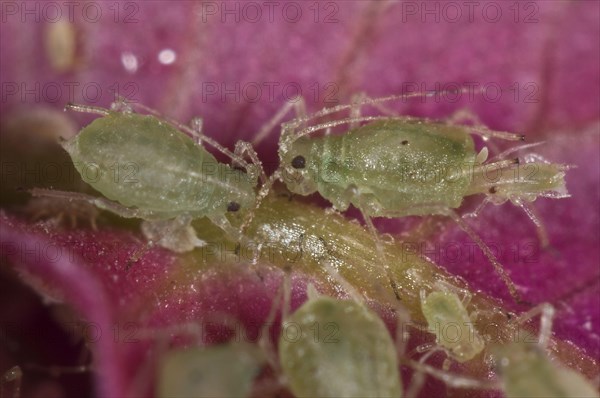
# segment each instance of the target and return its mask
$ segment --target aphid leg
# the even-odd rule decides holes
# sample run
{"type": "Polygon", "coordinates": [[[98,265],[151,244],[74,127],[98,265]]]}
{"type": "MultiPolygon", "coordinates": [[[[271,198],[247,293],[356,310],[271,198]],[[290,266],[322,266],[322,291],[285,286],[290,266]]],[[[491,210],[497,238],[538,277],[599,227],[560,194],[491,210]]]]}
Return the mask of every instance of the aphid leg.
{"type": "Polygon", "coordinates": [[[542,249],[546,249],[551,248],[547,231],[543,223],[539,217],[536,213],[535,209],[533,204],[527,203],[519,198],[511,198],[511,202],[516,205],[520,207],[526,214],[536,227],[536,230],[542,249]]]}
{"type": "Polygon", "coordinates": [[[461,375],[455,374],[440,370],[432,366],[408,359],[405,359],[404,363],[416,370],[423,372],[443,382],[448,386],[455,388],[489,389],[500,389],[501,385],[495,381],[484,381],[466,377],[461,375]]]}
{"type": "Polygon", "coordinates": [[[258,344],[265,354],[267,361],[276,374],[281,375],[282,373],[278,359],[276,350],[271,339],[270,329],[274,322],[277,311],[281,304],[282,320],[283,323],[287,318],[290,310],[291,292],[291,280],[289,272],[289,269],[284,269],[283,279],[273,298],[271,307],[264,324],[261,329],[258,344]],[[282,297],[283,299],[283,303],[281,303],[282,297]]]}
{"type": "Polygon", "coordinates": [[[0,384],[0,398],[20,398],[20,392],[23,374],[21,368],[18,366],[14,366],[8,370],[2,376],[0,384]],[[9,397],[5,388],[8,383],[13,383],[12,393],[9,397]]]}
{"type": "Polygon", "coordinates": [[[259,158],[251,143],[244,141],[240,140],[236,142],[235,147],[234,153],[238,156],[242,158],[247,154],[251,162],[257,170],[253,169],[247,169],[247,172],[253,176],[260,176],[261,181],[263,185],[266,183],[267,179],[262,163],[259,158]]]}
{"type": "Polygon", "coordinates": [[[490,249],[476,233],[454,210],[446,208],[442,208],[445,214],[451,217],[472,240],[476,243],[493,266],[498,274],[504,282],[515,302],[523,304],[525,303],[522,299],[520,294],[517,290],[515,285],[506,272],[503,267],[493,254],[490,249]]]}
{"type": "Polygon", "coordinates": [[[260,207],[261,204],[264,199],[269,193],[274,183],[281,178],[280,170],[276,170],[267,180],[261,187],[259,191],[256,196],[254,209],[250,210],[244,220],[240,228],[240,233],[243,234],[246,229],[251,223],[256,212],[260,207]]]}
{"type": "MultiPolygon", "coordinates": [[[[422,98],[451,93],[468,93],[470,89],[466,87],[458,90],[419,92],[375,98],[366,98],[363,100],[349,104],[344,104],[322,109],[319,111],[300,118],[297,118],[287,123],[292,129],[288,133],[293,133],[294,128],[298,127],[302,124],[314,119],[342,111],[343,110],[350,110],[358,105],[370,105],[374,106],[378,104],[395,100],[404,100],[409,98],[420,97],[422,98]]],[[[365,119],[369,121],[374,119],[365,119]]]]}
{"type": "MultiPolygon", "coordinates": [[[[418,394],[421,390],[426,379],[426,373],[421,369],[415,369],[409,386],[405,395],[406,398],[413,398],[418,396],[418,394]]],[[[436,352],[440,351],[440,349],[434,347],[429,349],[428,349],[426,353],[419,359],[418,363],[424,366],[427,359],[436,352]]],[[[448,359],[446,357],[445,363],[448,359]]]]}
{"type": "Polygon", "coordinates": [[[379,237],[378,232],[373,223],[371,218],[364,210],[364,208],[359,208],[367,226],[367,228],[371,234],[375,242],[376,248],[379,256],[383,262],[383,268],[387,275],[395,296],[398,301],[401,301],[401,297],[399,291],[399,287],[392,274],[388,260],[384,250],[383,245],[379,237]]]}
{"type": "Polygon", "coordinates": [[[520,315],[515,321],[518,324],[523,324],[540,314],[540,327],[538,341],[539,346],[543,349],[546,349],[550,340],[552,333],[552,326],[555,309],[550,303],[543,303],[538,305],[526,312],[520,315]]]}
{"type": "MultiPolygon", "coordinates": [[[[507,287],[512,298],[519,304],[530,304],[525,301],[523,301],[513,282],[508,275],[501,264],[496,258],[490,249],[474,230],[452,209],[441,205],[433,204],[424,204],[422,205],[418,205],[410,206],[411,209],[426,209],[430,215],[444,215],[449,217],[456,222],[459,226],[477,245],[490,262],[507,287]]],[[[381,216],[392,218],[402,216],[393,211],[387,211],[381,216]]]]}
{"type": "Polygon", "coordinates": [[[49,189],[34,188],[29,191],[34,197],[47,197],[58,198],[70,201],[84,201],[92,204],[101,209],[106,210],[125,218],[144,218],[143,214],[137,210],[123,206],[117,203],[104,198],[89,195],[75,192],[68,192],[49,189]]]}
{"type": "Polygon", "coordinates": [[[70,228],[76,228],[80,219],[86,220],[93,230],[97,230],[97,225],[96,221],[99,216],[99,209],[89,202],[79,201],[75,203],[69,202],[61,198],[45,197],[36,197],[30,199],[22,211],[29,216],[33,222],[43,219],[49,219],[55,226],[62,226],[66,216],[70,222],[70,228]]]}
{"type": "Polygon", "coordinates": [[[245,236],[243,232],[244,225],[241,226],[239,230],[232,226],[228,219],[222,214],[215,214],[207,216],[211,222],[220,228],[224,231],[228,238],[243,245],[250,245],[252,242],[245,236]]]}
{"type": "MultiPolygon", "coordinates": [[[[388,108],[380,102],[375,102],[376,99],[369,97],[363,92],[352,95],[351,103],[353,106],[350,111],[350,118],[357,118],[361,116],[361,107],[366,105],[370,105],[376,109],[384,115],[395,117],[397,117],[398,113],[388,108]]],[[[354,122],[350,124],[350,129],[354,128],[359,126],[354,122]]]]}
{"type": "Polygon", "coordinates": [[[330,262],[326,260],[321,265],[325,270],[329,276],[347,292],[351,299],[359,303],[364,304],[364,300],[360,294],[347,280],[342,277],[336,269],[332,266],[330,262]]]}
{"type": "Polygon", "coordinates": [[[464,218],[473,218],[478,217],[481,212],[485,207],[486,205],[492,201],[492,197],[486,196],[481,202],[472,212],[466,213],[461,216],[464,218]]]}
{"type": "Polygon", "coordinates": [[[306,118],[306,103],[302,96],[298,96],[293,99],[288,100],[276,114],[260,128],[259,132],[254,137],[250,143],[255,146],[262,142],[273,130],[275,126],[279,123],[293,107],[297,118],[306,118]]]}
{"type": "Polygon", "coordinates": [[[150,221],[142,221],[142,231],[144,235],[149,242],[153,242],[150,246],[155,243],[174,252],[181,253],[190,251],[197,247],[202,247],[206,245],[206,242],[198,238],[195,231],[191,225],[192,217],[188,215],[181,215],[172,220],[150,221]]]}
{"type": "Polygon", "coordinates": [[[110,114],[110,111],[104,108],[94,106],[86,105],[75,104],[70,102],[65,105],[65,110],[70,110],[83,113],[90,113],[97,114],[102,116],[106,116],[110,114]]]}

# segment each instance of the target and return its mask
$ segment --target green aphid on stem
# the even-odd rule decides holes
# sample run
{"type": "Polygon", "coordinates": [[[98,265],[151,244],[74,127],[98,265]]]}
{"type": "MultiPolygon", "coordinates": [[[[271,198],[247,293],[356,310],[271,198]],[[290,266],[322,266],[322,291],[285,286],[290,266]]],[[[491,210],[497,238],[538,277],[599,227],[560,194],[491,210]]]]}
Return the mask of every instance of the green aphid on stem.
{"type": "MultiPolygon", "coordinates": [[[[473,320],[475,314],[469,314],[466,308],[471,300],[469,291],[464,291],[464,298],[461,300],[456,293],[452,291],[455,287],[443,285],[443,289],[433,291],[428,294],[421,290],[421,308],[428,325],[428,330],[435,334],[437,346],[429,347],[430,352],[421,358],[422,362],[432,353],[440,349],[444,351],[453,359],[462,363],[470,360],[482,352],[485,346],[485,341],[475,328],[473,320]]],[[[449,362],[447,359],[443,366],[444,370],[449,368],[449,362]]]]}
{"type": "MultiPolygon", "coordinates": [[[[472,134],[480,135],[485,141],[492,138],[514,141],[524,141],[523,135],[491,130],[481,125],[465,126],[457,124],[458,120],[467,118],[473,120],[475,116],[459,114],[446,123],[420,118],[396,116],[360,116],[360,106],[370,105],[380,107],[382,102],[413,97],[425,97],[441,93],[415,93],[409,95],[359,100],[349,105],[341,105],[324,109],[311,115],[302,115],[303,101],[287,104],[278,114],[281,118],[293,105],[301,116],[282,124],[279,145],[280,167],[258,193],[258,202],[264,197],[275,180],[282,180],[290,191],[302,195],[307,195],[317,192],[332,203],[337,211],[346,211],[351,204],[360,210],[372,235],[377,236],[371,217],[393,218],[411,216],[444,215],[452,218],[482,250],[506,285],[515,301],[522,302],[515,285],[489,248],[456,211],[466,196],[477,194],[487,194],[485,202],[501,203],[508,200],[523,208],[538,227],[543,243],[547,244],[546,234],[541,223],[527,203],[541,196],[559,198],[568,196],[564,181],[566,166],[549,163],[539,157],[527,157],[532,161],[526,165],[532,172],[519,174],[519,159],[506,157],[512,153],[532,146],[532,144],[512,148],[489,160],[487,147],[476,153],[472,134]],[[350,109],[350,116],[309,125],[310,121],[350,109]],[[330,134],[331,128],[347,124],[351,128],[342,134],[330,134]],[[323,136],[314,136],[314,132],[326,130],[323,136]]],[[[389,273],[390,266],[383,255],[380,242],[376,241],[378,251],[389,273]]],[[[264,138],[266,131],[260,131],[254,144],[264,138]]]]}
{"type": "MultiPolygon", "coordinates": [[[[152,245],[154,241],[176,252],[186,252],[206,243],[197,237],[190,224],[193,219],[206,217],[235,240],[244,240],[241,231],[232,225],[226,215],[254,209],[256,195],[257,177],[252,166],[263,169],[250,147],[241,142],[236,145],[236,153],[232,153],[213,140],[201,133],[201,120],[195,119],[191,128],[158,116],[133,113],[128,104],[122,101],[113,105],[113,110],[81,105],[67,105],[68,109],[102,115],[83,129],[80,133],[62,144],[71,157],[74,165],[85,181],[107,198],[102,198],[76,193],[37,189],[31,190],[34,195],[86,201],[123,217],[144,219],[142,230],[152,245]],[[235,164],[245,168],[245,172],[219,162],[201,146],[203,140],[232,158],[235,164]],[[247,152],[255,163],[250,164],[242,158],[247,152]]],[[[141,109],[156,113],[148,108],[138,105],[141,109]]]]}
{"type": "Polygon", "coordinates": [[[599,397],[598,386],[594,387],[583,375],[561,364],[556,359],[551,359],[546,351],[551,336],[552,320],[554,313],[554,308],[549,304],[541,304],[518,318],[517,322],[523,322],[541,313],[541,324],[538,341],[533,341],[532,337],[527,332],[505,345],[493,345],[490,350],[496,365],[496,371],[501,381],[502,388],[507,398],[528,397],[538,396],[543,397],[569,398],[584,397],[599,397]]]}
{"type": "Polygon", "coordinates": [[[402,387],[398,366],[396,347],[385,325],[378,315],[366,307],[361,301],[336,299],[318,294],[312,285],[308,285],[308,300],[290,316],[284,315],[281,336],[279,340],[279,361],[288,386],[295,396],[344,397],[398,397],[402,395],[402,387]]]}
{"type": "Polygon", "coordinates": [[[208,347],[195,347],[172,350],[165,355],[161,362],[158,380],[157,397],[246,397],[250,395],[255,379],[263,368],[264,358],[259,347],[245,342],[231,342],[208,347]]]}
{"type": "MultiPolygon", "coordinates": [[[[584,397],[599,397],[597,388],[580,373],[559,363],[557,359],[551,359],[546,351],[552,335],[552,319],[554,315],[554,307],[547,303],[543,303],[520,315],[517,319],[512,321],[515,327],[515,332],[507,342],[501,343],[497,342],[488,344],[487,351],[493,361],[497,380],[480,380],[449,372],[435,368],[420,361],[407,360],[407,364],[417,370],[420,376],[426,374],[434,377],[444,382],[450,387],[464,389],[491,389],[503,391],[507,398],[530,397],[565,397],[569,398],[584,397]],[[541,323],[538,340],[528,331],[523,330],[518,327],[539,314],[541,314],[541,323]]],[[[418,384],[423,384],[421,379],[418,384]]]]}

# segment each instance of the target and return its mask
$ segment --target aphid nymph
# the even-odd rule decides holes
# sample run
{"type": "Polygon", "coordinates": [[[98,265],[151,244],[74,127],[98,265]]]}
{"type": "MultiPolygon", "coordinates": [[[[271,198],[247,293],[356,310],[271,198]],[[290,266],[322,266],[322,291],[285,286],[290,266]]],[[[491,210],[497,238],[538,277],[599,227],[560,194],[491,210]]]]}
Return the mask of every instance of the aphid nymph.
{"type": "Polygon", "coordinates": [[[342,300],[319,295],[310,284],[309,289],[309,299],[290,316],[285,318],[282,324],[282,332],[279,342],[279,359],[291,391],[297,396],[348,397],[397,397],[402,395],[402,387],[399,375],[396,348],[387,328],[378,315],[356,300],[342,300]]]}
{"type": "MultiPolygon", "coordinates": [[[[449,356],[459,362],[465,362],[477,356],[484,348],[485,344],[484,340],[473,325],[473,319],[466,310],[470,297],[467,291],[462,301],[457,294],[449,289],[445,288],[428,293],[421,291],[421,308],[428,325],[428,329],[436,335],[436,342],[439,347],[447,352],[449,356]]],[[[444,363],[444,368],[448,368],[448,363],[444,363]]]]}

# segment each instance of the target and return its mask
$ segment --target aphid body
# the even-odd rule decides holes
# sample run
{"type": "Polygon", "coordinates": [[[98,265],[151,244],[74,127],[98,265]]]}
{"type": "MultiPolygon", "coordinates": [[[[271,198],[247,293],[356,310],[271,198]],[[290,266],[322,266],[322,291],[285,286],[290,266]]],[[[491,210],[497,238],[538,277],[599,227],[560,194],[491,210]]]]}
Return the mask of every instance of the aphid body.
{"type": "MultiPolygon", "coordinates": [[[[327,199],[339,210],[344,211],[352,204],[367,215],[377,217],[397,217],[437,213],[436,208],[459,208],[465,196],[481,193],[512,198],[520,194],[534,197],[549,191],[566,194],[563,177],[560,168],[542,163],[536,164],[546,174],[536,173],[534,181],[520,181],[508,178],[512,173],[493,179],[502,187],[489,190],[493,183],[491,179],[475,178],[482,171],[476,169],[480,164],[471,135],[465,127],[420,120],[401,120],[391,118],[372,122],[348,131],[341,135],[327,135],[318,137],[283,135],[280,147],[280,161],[285,170],[283,180],[292,192],[305,195],[317,192],[327,199]],[[510,186],[511,182],[521,187],[510,186]]],[[[511,164],[504,161],[496,165],[488,164],[490,172],[505,168],[511,164]]]]}
{"type": "MultiPolygon", "coordinates": [[[[107,198],[97,198],[82,194],[36,189],[31,192],[35,195],[86,201],[124,217],[136,217],[147,221],[141,226],[147,238],[175,251],[184,252],[205,244],[195,234],[189,223],[194,219],[206,217],[223,230],[233,239],[243,238],[240,231],[231,225],[225,214],[253,208],[256,197],[255,189],[257,182],[255,177],[222,163],[184,132],[188,132],[200,140],[208,141],[244,167],[250,166],[240,155],[231,153],[196,130],[155,116],[133,113],[129,108],[119,111],[71,104],[66,107],[78,111],[96,113],[102,116],[83,128],[80,133],[63,143],[82,179],[107,198]]],[[[127,104],[117,102],[115,106],[127,104]]]]}
{"type": "Polygon", "coordinates": [[[403,393],[399,375],[396,348],[386,327],[378,316],[359,302],[352,300],[342,300],[309,294],[309,300],[282,323],[282,332],[279,342],[279,356],[281,365],[291,390],[295,396],[347,397],[399,397],[403,393]]]}
{"type": "Polygon", "coordinates": [[[522,341],[517,341],[506,345],[493,347],[492,351],[496,361],[496,367],[503,385],[503,390],[508,398],[519,397],[560,397],[564,398],[587,397],[599,397],[598,392],[587,379],[577,372],[550,360],[543,348],[536,343],[529,343],[522,341]]]}
{"type": "Polygon", "coordinates": [[[250,395],[254,380],[261,370],[264,360],[261,349],[256,346],[241,342],[232,342],[225,344],[203,348],[196,347],[171,351],[164,358],[159,375],[157,397],[245,397],[250,395]]]}
{"type": "Polygon", "coordinates": [[[87,182],[109,199],[117,201],[125,206],[137,208],[144,218],[150,220],[170,219],[182,214],[188,214],[194,218],[215,216],[220,217],[228,211],[236,211],[242,207],[250,207],[254,202],[254,183],[242,172],[219,162],[207,151],[177,129],[153,116],[130,113],[111,112],[105,116],[95,120],[74,137],[63,145],[70,155],[76,168],[87,182]]]}
{"type": "Polygon", "coordinates": [[[447,351],[452,358],[460,362],[465,362],[473,358],[477,355],[484,349],[485,343],[482,337],[473,326],[473,322],[466,309],[464,304],[454,292],[448,291],[435,291],[426,295],[421,291],[421,306],[423,314],[427,321],[429,330],[435,333],[436,337],[436,343],[447,351]]]}
{"type": "Polygon", "coordinates": [[[327,199],[339,210],[345,211],[351,203],[371,216],[401,216],[429,214],[432,210],[418,205],[429,203],[452,208],[458,207],[469,188],[470,176],[465,170],[474,165],[476,156],[473,141],[461,128],[435,124],[411,123],[394,120],[384,120],[370,123],[341,135],[328,135],[320,137],[300,137],[289,148],[282,146],[280,151],[281,161],[286,167],[287,175],[283,178],[291,192],[305,195],[318,192],[327,199]]]}
{"type": "MultiPolygon", "coordinates": [[[[503,280],[516,302],[522,301],[515,286],[489,248],[454,210],[460,206],[464,197],[478,193],[488,195],[487,201],[499,203],[509,200],[523,208],[541,230],[541,224],[524,202],[532,201],[540,195],[558,198],[568,196],[564,182],[565,167],[542,161],[528,164],[532,171],[528,176],[515,175],[514,166],[519,163],[518,159],[503,159],[487,162],[487,147],[477,154],[471,132],[486,139],[493,137],[509,140],[523,140],[523,135],[495,131],[479,126],[470,127],[418,118],[394,116],[359,116],[360,105],[376,105],[381,102],[411,96],[427,96],[423,94],[372,99],[349,105],[343,105],[324,109],[312,115],[299,117],[282,125],[279,147],[280,168],[271,179],[280,178],[291,192],[304,195],[317,192],[331,202],[338,211],[345,211],[352,204],[361,211],[372,234],[377,235],[370,217],[386,217],[391,218],[408,216],[445,215],[455,220],[468,235],[477,243],[503,280]],[[316,119],[348,109],[352,110],[350,117],[305,127],[309,120],[316,119]],[[350,130],[340,135],[329,134],[329,129],[341,125],[350,125],[350,130]],[[310,134],[326,129],[327,133],[320,137],[310,134]],[[357,126],[361,122],[368,122],[361,126],[357,126]]],[[[505,155],[517,149],[511,149],[500,155],[505,155]]],[[[377,249],[382,254],[381,243],[377,249]]]]}

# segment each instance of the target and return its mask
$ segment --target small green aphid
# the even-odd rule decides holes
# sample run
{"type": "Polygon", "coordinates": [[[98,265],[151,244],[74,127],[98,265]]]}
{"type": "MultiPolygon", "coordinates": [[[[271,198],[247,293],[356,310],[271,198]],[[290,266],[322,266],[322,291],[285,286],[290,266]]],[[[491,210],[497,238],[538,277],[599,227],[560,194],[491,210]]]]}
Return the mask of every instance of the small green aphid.
{"type": "MultiPolygon", "coordinates": [[[[446,351],[449,356],[455,360],[462,363],[470,360],[479,354],[485,347],[485,341],[474,327],[472,318],[466,309],[471,296],[467,293],[462,301],[457,294],[447,289],[426,294],[421,290],[421,306],[423,314],[428,324],[428,330],[435,334],[437,347],[430,352],[434,352],[438,347],[446,351]]],[[[449,367],[449,363],[445,362],[443,366],[445,370],[449,367]]]]}
{"type": "Polygon", "coordinates": [[[352,300],[341,300],[319,295],[310,284],[308,292],[309,299],[289,317],[285,317],[279,342],[279,360],[290,389],[296,397],[400,397],[403,393],[398,367],[396,348],[386,327],[379,316],[359,302],[352,300]]]}
{"type": "Polygon", "coordinates": [[[491,352],[496,364],[496,371],[501,380],[502,388],[507,398],[526,397],[561,397],[565,398],[588,397],[600,397],[598,390],[582,375],[550,358],[546,352],[546,348],[551,335],[552,319],[555,309],[549,304],[543,304],[523,314],[517,322],[521,323],[541,312],[541,324],[538,342],[528,342],[530,335],[523,336],[507,344],[492,346],[491,352]]]}
{"type": "Polygon", "coordinates": [[[577,372],[551,360],[541,347],[534,343],[515,342],[491,349],[497,362],[497,371],[502,381],[503,390],[507,398],[526,397],[549,397],[564,398],[599,397],[597,389],[582,375],[577,372]]]}
{"type": "Polygon", "coordinates": [[[246,397],[250,395],[255,378],[261,372],[265,359],[260,348],[252,344],[241,342],[230,342],[225,344],[202,348],[196,347],[176,350],[168,352],[162,362],[157,385],[157,397],[246,397]]]}
{"type": "MultiPolygon", "coordinates": [[[[477,154],[471,133],[486,139],[493,138],[516,141],[523,141],[523,135],[491,130],[481,125],[469,127],[450,122],[445,123],[420,118],[393,116],[360,116],[360,107],[364,105],[378,105],[382,102],[414,96],[426,96],[438,93],[417,93],[408,95],[362,100],[350,105],[342,105],[324,109],[311,115],[302,116],[282,124],[279,145],[280,168],[272,175],[270,183],[278,179],[282,180],[290,191],[302,195],[307,195],[317,192],[332,203],[336,210],[345,211],[352,205],[360,210],[369,229],[376,236],[371,217],[383,217],[392,218],[410,216],[443,215],[451,217],[477,243],[503,280],[516,301],[521,301],[515,286],[489,248],[455,211],[467,195],[484,194],[495,204],[509,200],[523,208],[541,229],[540,224],[526,204],[541,196],[558,198],[567,196],[564,180],[564,166],[541,161],[529,163],[527,170],[514,170],[519,160],[503,158],[517,149],[505,151],[500,158],[487,161],[488,151],[486,147],[477,154]],[[345,110],[351,110],[350,117],[308,125],[310,121],[345,110]],[[341,125],[350,125],[350,130],[342,134],[329,134],[330,129],[341,125]],[[315,132],[327,129],[323,136],[314,136],[315,132]]],[[[268,189],[270,184],[265,184],[262,190],[268,189]]]]}
{"type": "Polygon", "coordinates": [[[234,161],[248,169],[250,165],[243,159],[237,145],[235,155],[200,133],[199,122],[195,124],[196,130],[152,115],[134,113],[123,103],[118,103],[112,108],[122,107],[120,111],[80,105],[67,104],[67,109],[98,114],[102,116],[83,128],[79,134],[62,144],[71,157],[75,167],[85,181],[107,198],[97,198],[81,194],[46,190],[33,190],[34,194],[86,201],[124,217],[133,217],[145,220],[142,229],[147,238],[177,252],[184,252],[204,244],[196,235],[190,224],[193,219],[206,217],[237,241],[241,238],[241,232],[232,226],[226,215],[254,208],[257,182],[254,176],[219,162],[199,144],[203,140],[232,157],[234,161]],[[184,132],[198,138],[196,142],[184,132]]]}

